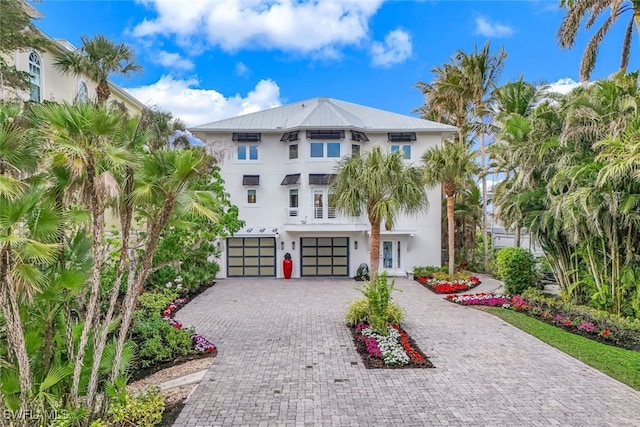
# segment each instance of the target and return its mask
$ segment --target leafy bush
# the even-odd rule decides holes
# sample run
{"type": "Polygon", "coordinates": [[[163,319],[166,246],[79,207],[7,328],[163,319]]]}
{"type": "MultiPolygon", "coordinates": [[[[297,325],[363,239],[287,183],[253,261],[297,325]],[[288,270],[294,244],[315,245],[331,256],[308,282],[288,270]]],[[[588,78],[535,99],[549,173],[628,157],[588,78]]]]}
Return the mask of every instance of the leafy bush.
{"type": "Polygon", "coordinates": [[[537,284],[536,269],[536,263],[535,259],[531,253],[523,248],[513,247],[499,250],[496,254],[497,268],[498,276],[504,283],[506,293],[513,294],[518,294],[529,288],[533,287],[537,284]]]}
{"type": "MultiPolygon", "coordinates": [[[[347,313],[345,315],[345,319],[348,325],[355,326],[359,323],[369,323],[369,314],[370,312],[369,301],[363,298],[352,301],[349,306],[347,313]]],[[[390,301],[387,310],[387,322],[391,324],[400,324],[404,318],[405,310],[400,305],[393,301],[390,301]]]]}
{"type": "MultiPolygon", "coordinates": [[[[388,325],[395,318],[402,318],[403,313],[400,307],[391,308],[391,292],[394,290],[395,279],[389,285],[386,273],[377,273],[373,280],[359,290],[365,296],[366,306],[366,321],[376,333],[383,335],[388,333],[388,325]]],[[[363,319],[363,315],[364,303],[356,301],[350,306],[347,321],[354,320],[357,318],[363,319]]]]}
{"type": "Polygon", "coordinates": [[[451,282],[457,280],[467,280],[471,277],[471,273],[467,271],[459,271],[451,275],[445,272],[438,272],[434,273],[432,278],[439,280],[447,281],[451,282]]]}
{"type": "Polygon", "coordinates": [[[445,272],[449,271],[447,267],[430,266],[414,266],[413,271],[413,277],[426,277],[433,278],[435,273],[445,272]]]}
{"type": "Polygon", "coordinates": [[[134,397],[127,393],[121,398],[114,398],[108,412],[112,422],[108,425],[117,426],[128,426],[151,427],[158,425],[161,421],[165,406],[164,400],[158,387],[151,387],[143,393],[134,397]]]}

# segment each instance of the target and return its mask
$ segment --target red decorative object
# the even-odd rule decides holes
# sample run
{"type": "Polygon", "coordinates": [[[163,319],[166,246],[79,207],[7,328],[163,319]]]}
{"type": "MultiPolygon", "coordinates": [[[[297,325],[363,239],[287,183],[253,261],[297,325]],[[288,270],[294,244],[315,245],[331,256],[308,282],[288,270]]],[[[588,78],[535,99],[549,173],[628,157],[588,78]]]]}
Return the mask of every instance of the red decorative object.
{"type": "Polygon", "coordinates": [[[290,253],[286,253],[283,262],[283,270],[284,278],[287,279],[291,279],[293,264],[290,253]]]}

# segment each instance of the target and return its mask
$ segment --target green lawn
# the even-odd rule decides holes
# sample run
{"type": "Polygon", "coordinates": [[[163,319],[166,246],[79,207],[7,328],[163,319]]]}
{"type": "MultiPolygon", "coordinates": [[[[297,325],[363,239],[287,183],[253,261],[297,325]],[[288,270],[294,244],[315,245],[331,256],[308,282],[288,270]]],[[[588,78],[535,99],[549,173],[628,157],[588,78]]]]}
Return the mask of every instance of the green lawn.
{"type": "Polygon", "coordinates": [[[640,352],[633,351],[603,344],[563,330],[518,312],[496,307],[483,307],[483,309],[524,331],[553,346],[592,367],[619,381],[623,382],[636,390],[640,390],[640,352]]]}

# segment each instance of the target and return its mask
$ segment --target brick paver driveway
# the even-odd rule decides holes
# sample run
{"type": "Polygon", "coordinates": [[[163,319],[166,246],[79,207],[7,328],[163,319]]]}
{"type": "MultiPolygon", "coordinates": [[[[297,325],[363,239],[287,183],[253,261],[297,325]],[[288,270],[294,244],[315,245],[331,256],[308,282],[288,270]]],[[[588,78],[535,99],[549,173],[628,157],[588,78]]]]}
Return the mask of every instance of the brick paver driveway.
{"type": "Polygon", "coordinates": [[[405,328],[435,365],[436,369],[367,370],[361,362],[342,319],[347,303],[359,295],[352,280],[224,279],[179,311],[178,318],[186,324],[192,325],[219,347],[219,355],[177,420],[176,426],[249,425],[332,425],[537,426],[561,425],[580,426],[640,426],[640,393],[616,381],[486,313],[449,303],[412,281],[398,278],[396,285],[404,291],[394,293],[394,298],[408,310],[405,328]]]}

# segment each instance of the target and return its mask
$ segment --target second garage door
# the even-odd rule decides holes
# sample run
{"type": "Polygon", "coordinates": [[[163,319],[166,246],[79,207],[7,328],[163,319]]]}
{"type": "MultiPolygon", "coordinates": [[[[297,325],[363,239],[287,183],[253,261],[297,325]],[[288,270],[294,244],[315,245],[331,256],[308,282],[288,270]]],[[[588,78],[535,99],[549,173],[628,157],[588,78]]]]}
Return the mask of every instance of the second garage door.
{"type": "Polygon", "coordinates": [[[349,238],[345,237],[303,237],[301,240],[301,276],[348,276],[349,272],[349,238]]]}

